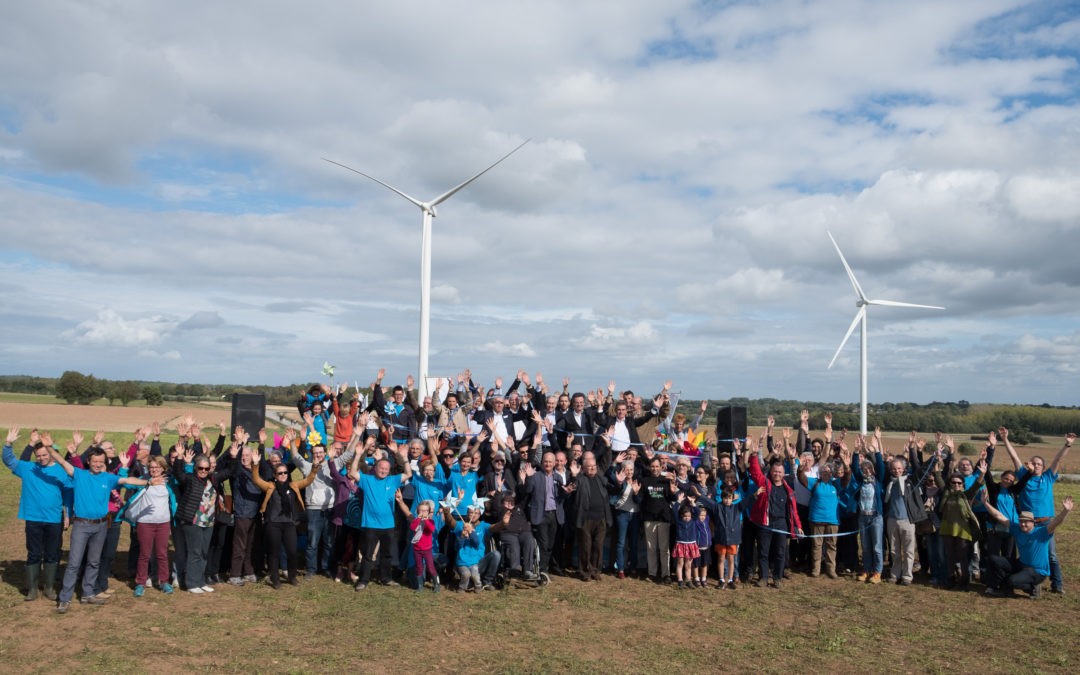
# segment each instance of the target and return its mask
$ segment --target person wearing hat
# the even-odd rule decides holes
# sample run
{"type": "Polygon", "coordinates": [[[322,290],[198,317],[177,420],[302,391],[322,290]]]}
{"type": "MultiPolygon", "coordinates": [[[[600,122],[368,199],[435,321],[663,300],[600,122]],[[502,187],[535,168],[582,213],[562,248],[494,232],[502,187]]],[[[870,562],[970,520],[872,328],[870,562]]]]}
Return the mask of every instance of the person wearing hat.
{"type": "MultiPolygon", "coordinates": [[[[481,520],[484,508],[479,502],[468,505],[464,518],[458,521],[453,530],[457,547],[457,557],[456,562],[459,579],[459,591],[468,591],[470,579],[473,584],[473,591],[494,590],[493,582],[501,559],[500,553],[496,550],[487,551],[487,539],[489,532],[489,524],[481,520]]],[[[454,518],[454,512],[446,508],[446,517],[449,521],[454,518]]]]}
{"type": "Polygon", "coordinates": [[[1017,548],[1019,560],[1011,561],[1001,556],[991,556],[988,561],[986,582],[988,595],[1011,597],[1014,589],[1026,591],[1033,600],[1039,597],[1041,584],[1050,574],[1049,543],[1054,532],[1074,507],[1073,497],[1066,497],[1059,512],[1047,524],[1037,524],[1035,515],[1030,511],[1021,511],[1017,522],[1012,522],[989,502],[985,492],[982,492],[983,503],[991,517],[998,522],[1009,527],[1017,548]]]}

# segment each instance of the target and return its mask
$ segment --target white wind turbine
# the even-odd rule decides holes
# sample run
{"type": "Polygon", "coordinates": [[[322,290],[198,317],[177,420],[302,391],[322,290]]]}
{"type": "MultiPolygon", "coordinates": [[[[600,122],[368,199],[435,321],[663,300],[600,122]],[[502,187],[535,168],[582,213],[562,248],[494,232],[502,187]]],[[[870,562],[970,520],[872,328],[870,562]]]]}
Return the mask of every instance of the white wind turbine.
{"type": "Polygon", "coordinates": [[[525,141],[492,164],[475,175],[440,195],[426,202],[417,199],[394,187],[372,176],[335,161],[325,158],[324,160],[365,177],[385,187],[404,198],[422,210],[421,267],[421,282],[419,355],[418,378],[420,401],[428,394],[428,364],[429,342],[431,249],[431,231],[432,219],[437,215],[435,207],[445,201],[503,161],[531,140],[527,138],[525,141]]]}
{"type": "Polygon", "coordinates": [[[837,251],[857,296],[856,304],[858,310],[837,350],[829,364],[828,369],[832,367],[846,343],[857,326],[861,323],[860,356],[860,387],[861,391],[860,406],[860,430],[864,436],[867,432],[867,401],[868,397],[867,374],[868,370],[867,359],[867,308],[871,305],[898,307],[919,308],[943,310],[944,307],[915,304],[893,301],[867,298],[831,233],[827,233],[837,251]]]}

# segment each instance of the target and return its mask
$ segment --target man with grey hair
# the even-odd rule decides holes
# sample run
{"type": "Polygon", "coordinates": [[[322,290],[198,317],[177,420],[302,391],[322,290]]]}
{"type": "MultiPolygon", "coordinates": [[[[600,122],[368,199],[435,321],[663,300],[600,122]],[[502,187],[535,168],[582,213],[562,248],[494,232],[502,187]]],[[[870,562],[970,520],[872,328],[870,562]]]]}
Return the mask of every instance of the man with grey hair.
{"type": "Polygon", "coordinates": [[[913,577],[913,568],[916,546],[915,528],[917,524],[925,520],[928,516],[925,509],[923,495],[917,479],[908,473],[906,463],[902,458],[894,458],[889,465],[889,476],[882,493],[882,499],[886,520],[886,529],[892,555],[892,564],[891,573],[897,584],[906,586],[911,584],[913,577]]]}

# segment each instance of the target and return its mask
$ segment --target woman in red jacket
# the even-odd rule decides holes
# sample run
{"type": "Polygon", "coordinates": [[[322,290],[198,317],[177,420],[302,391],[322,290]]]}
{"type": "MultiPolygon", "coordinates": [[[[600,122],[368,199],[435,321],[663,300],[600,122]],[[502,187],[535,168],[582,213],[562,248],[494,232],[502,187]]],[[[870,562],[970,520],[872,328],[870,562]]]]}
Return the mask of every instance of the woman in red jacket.
{"type": "Polygon", "coordinates": [[[802,534],[801,523],[798,515],[793,488],[785,479],[785,468],[782,460],[777,456],[770,461],[768,478],[762,471],[758,454],[754,452],[750,456],[749,468],[752,479],[759,486],[751,512],[750,520],[758,526],[759,578],[755,585],[763,588],[769,581],[771,567],[773,587],[780,589],[786,561],[787,540],[802,534]]]}

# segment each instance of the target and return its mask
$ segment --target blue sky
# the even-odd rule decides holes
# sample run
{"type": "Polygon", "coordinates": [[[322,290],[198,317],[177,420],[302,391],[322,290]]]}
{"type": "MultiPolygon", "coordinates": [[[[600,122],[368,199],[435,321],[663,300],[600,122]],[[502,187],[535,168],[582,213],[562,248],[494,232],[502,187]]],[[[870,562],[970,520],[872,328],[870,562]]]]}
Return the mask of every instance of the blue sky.
{"type": "Polygon", "coordinates": [[[522,150],[440,207],[433,234],[432,375],[471,370],[486,382],[522,368],[583,388],[616,382],[646,392],[670,377],[688,397],[766,396],[847,402],[858,399],[857,334],[830,371],[825,368],[854,314],[854,295],[825,231],[832,232],[870,296],[947,307],[946,311],[873,308],[870,325],[871,401],[957,400],[1080,404],[1080,271],[1074,253],[1080,232],[1080,10],[1071,2],[716,2],[712,3],[426,2],[350,8],[333,3],[240,2],[131,7],[102,2],[9,3],[0,10],[0,289],[1,371],[53,376],[70,367],[103,377],[251,383],[308,382],[329,359],[344,379],[367,382],[380,366],[394,382],[417,370],[420,213],[395,194],[319,159],[338,160],[424,199],[438,195],[531,137],[522,150]]]}

